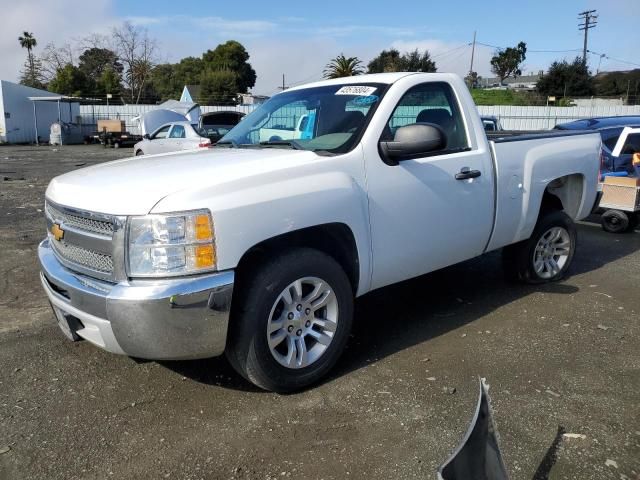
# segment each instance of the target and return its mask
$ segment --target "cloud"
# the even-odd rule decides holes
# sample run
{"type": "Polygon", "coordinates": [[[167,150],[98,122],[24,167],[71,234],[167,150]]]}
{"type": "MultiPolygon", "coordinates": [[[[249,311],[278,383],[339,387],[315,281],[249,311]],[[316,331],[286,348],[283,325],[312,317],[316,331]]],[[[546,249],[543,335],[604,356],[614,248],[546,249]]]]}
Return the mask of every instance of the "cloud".
{"type": "Polygon", "coordinates": [[[46,0],[22,0],[18,2],[13,2],[11,6],[3,9],[2,29],[0,27],[0,52],[2,52],[2,62],[0,62],[0,78],[11,81],[17,81],[21,69],[26,59],[26,50],[19,47],[18,38],[25,31],[32,32],[38,43],[35,49],[36,54],[40,53],[46,44],[52,42],[62,44],[92,33],[106,31],[105,25],[117,20],[111,15],[111,0],[92,0],[88,2],[80,0],[57,0],[53,2],[46,0]]]}
{"type": "Polygon", "coordinates": [[[168,17],[161,17],[139,16],[130,16],[122,19],[129,22],[134,25],[144,27],[155,25],[160,25],[164,24],[169,20],[168,17]]]}
{"type": "Polygon", "coordinates": [[[233,20],[220,17],[211,16],[209,17],[201,17],[191,19],[194,25],[205,30],[212,30],[218,36],[242,36],[242,37],[262,35],[266,33],[274,31],[278,25],[273,22],[261,20],[233,20]]]}

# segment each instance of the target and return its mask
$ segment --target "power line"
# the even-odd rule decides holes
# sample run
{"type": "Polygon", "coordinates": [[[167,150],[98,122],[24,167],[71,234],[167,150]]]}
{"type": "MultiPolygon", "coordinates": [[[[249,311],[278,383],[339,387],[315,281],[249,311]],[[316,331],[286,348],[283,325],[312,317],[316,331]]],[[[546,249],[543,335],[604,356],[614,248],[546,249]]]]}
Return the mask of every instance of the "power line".
{"type": "MultiPolygon", "coordinates": [[[[527,49],[526,53],[561,53],[578,52],[582,50],[580,49],[555,50],[543,50],[527,49]]],[[[477,44],[493,48],[500,50],[506,49],[506,47],[502,47],[481,42],[476,42],[477,44]]]]}
{"type": "Polygon", "coordinates": [[[433,59],[446,55],[462,48],[465,48],[471,45],[471,43],[468,43],[455,47],[444,52],[439,53],[431,56],[431,59],[433,59]]]}

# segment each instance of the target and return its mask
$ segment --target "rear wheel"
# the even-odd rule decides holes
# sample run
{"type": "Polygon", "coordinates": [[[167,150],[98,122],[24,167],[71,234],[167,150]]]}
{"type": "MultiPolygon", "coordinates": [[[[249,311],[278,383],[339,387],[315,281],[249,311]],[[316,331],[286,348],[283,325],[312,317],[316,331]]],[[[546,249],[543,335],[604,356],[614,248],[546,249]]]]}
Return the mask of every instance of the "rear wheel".
{"type": "Polygon", "coordinates": [[[141,150],[137,150],[135,154],[135,156],[139,156],[144,155],[144,152],[141,150]]]}
{"type": "Polygon", "coordinates": [[[568,215],[561,211],[553,211],[546,214],[539,219],[534,231],[529,239],[507,247],[503,248],[503,264],[507,278],[533,284],[545,283],[559,280],[564,277],[571,264],[575,251],[577,235],[574,223],[568,215]]]}
{"type": "Polygon", "coordinates": [[[234,368],[247,379],[263,389],[281,392],[288,392],[301,389],[317,381],[331,369],[343,351],[351,327],[353,312],[353,292],[348,278],[338,263],[330,256],[312,249],[299,248],[265,263],[255,271],[249,272],[250,278],[243,287],[239,297],[235,298],[226,353],[234,368]]]}

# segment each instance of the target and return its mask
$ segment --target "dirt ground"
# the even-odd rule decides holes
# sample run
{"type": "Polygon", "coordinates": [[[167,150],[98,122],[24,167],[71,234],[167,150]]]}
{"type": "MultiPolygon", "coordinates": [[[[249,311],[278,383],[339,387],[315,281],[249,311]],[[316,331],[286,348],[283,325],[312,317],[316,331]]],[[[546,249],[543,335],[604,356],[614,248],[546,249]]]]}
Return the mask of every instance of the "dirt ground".
{"type": "Polygon", "coordinates": [[[561,283],[542,287],[511,285],[503,281],[498,252],[366,295],[356,303],[356,325],[347,350],[329,380],[305,392],[286,396],[257,391],[235,374],[224,358],[187,362],[140,362],[103,352],[86,342],[70,343],[58,331],[38,279],[36,248],[45,231],[42,209],[46,185],[53,175],[132,154],[129,150],[105,150],[97,146],[62,147],[0,147],[0,479],[94,479],[103,478],[246,479],[291,478],[328,479],[430,479],[463,436],[476,406],[479,376],[487,377],[507,467],[512,479],[640,479],[640,232],[622,235],[606,234],[595,222],[579,224],[579,246],[569,277],[561,283]],[[553,447],[558,431],[585,436],[565,439],[553,447]]]}

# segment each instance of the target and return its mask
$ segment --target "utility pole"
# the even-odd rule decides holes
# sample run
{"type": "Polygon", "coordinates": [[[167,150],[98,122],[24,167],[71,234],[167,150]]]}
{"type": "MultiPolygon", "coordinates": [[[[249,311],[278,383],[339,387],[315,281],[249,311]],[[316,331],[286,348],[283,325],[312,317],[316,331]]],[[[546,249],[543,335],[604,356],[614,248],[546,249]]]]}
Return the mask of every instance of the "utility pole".
{"type": "MultiPolygon", "coordinates": [[[[475,49],[476,39],[476,31],[474,31],[473,41],[472,45],[472,49],[470,67],[469,76],[471,79],[471,84],[473,81],[473,66],[475,49]]],[[[473,85],[469,86],[473,88],[473,85]]]]}
{"type": "Polygon", "coordinates": [[[600,54],[599,59],[598,67],[596,72],[596,76],[599,72],[600,68],[602,59],[607,56],[605,55],[607,54],[602,53],[604,54],[600,54]]]}
{"type": "Polygon", "coordinates": [[[588,33],[589,29],[594,28],[597,24],[597,20],[598,16],[595,12],[597,10],[590,10],[579,13],[578,21],[584,22],[579,24],[579,29],[584,31],[583,58],[583,64],[586,65],[587,63],[587,56],[588,33]]]}
{"type": "Polygon", "coordinates": [[[285,75],[283,72],[282,77],[282,86],[278,87],[279,90],[283,90],[283,91],[287,89],[288,88],[285,84],[285,75]]]}

